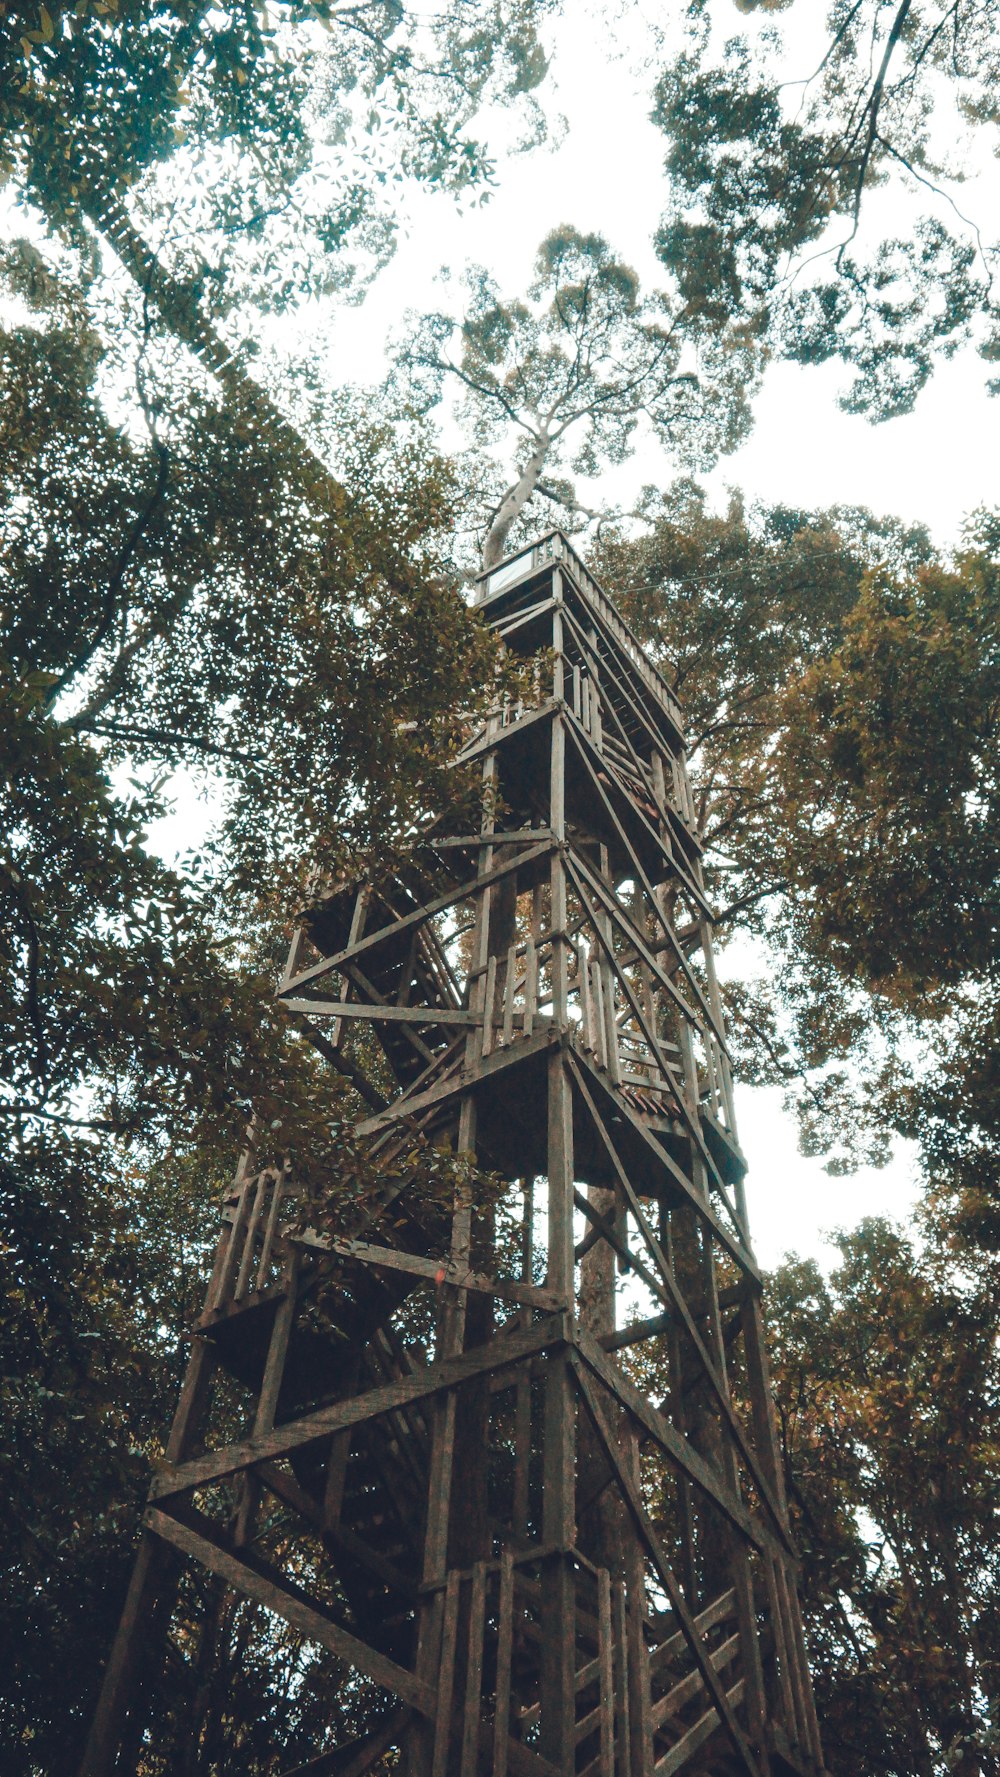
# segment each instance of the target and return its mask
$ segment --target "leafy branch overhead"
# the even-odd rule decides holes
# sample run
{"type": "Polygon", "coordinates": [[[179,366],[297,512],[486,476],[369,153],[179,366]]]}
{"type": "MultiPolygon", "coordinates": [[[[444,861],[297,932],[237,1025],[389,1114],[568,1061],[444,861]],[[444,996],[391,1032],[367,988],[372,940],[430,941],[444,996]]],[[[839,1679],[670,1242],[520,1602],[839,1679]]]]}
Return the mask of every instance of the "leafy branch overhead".
{"type": "Polygon", "coordinates": [[[653,115],[667,138],[668,204],[657,238],[658,252],[696,312],[720,326],[739,314],[770,352],[809,364],[839,357],[855,371],[844,405],[878,419],[909,411],[936,364],[973,341],[988,362],[1000,353],[1000,316],[995,279],[1000,243],[992,229],[990,197],[976,192],[976,177],[990,164],[996,145],[1000,36],[996,0],[972,7],[950,0],[833,0],[819,49],[805,61],[797,26],[808,22],[806,0],[743,0],[738,10],[753,17],[742,34],[721,44],[715,27],[730,28],[730,0],[699,0],[688,8],[689,42],[660,74],[653,115]],[[787,32],[773,17],[787,12],[787,32]]]}
{"type": "Polygon", "coordinates": [[[447,386],[457,395],[457,412],[479,448],[513,457],[517,466],[508,485],[481,519],[484,567],[501,558],[513,529],[531,501],[545,496],[574,516],[585,511],[564,469],[589,478],[625,461],[646,437],[695,466],[708,467],[721,452],[733,449],[748,428],[753,363],[734,329],[722,340],[693,321],[685,305],[657,292],[643,296],[636,273],[616,256],[603,237],[564,226],[550,233],[538,250],[533,279],[524,298],[504,299],[494,279],[482,267],[466,274],[467,306],[459,319],[440,311],[415,319],[396,355],[396,391],[421,412],[441,401],[447,386]]]}

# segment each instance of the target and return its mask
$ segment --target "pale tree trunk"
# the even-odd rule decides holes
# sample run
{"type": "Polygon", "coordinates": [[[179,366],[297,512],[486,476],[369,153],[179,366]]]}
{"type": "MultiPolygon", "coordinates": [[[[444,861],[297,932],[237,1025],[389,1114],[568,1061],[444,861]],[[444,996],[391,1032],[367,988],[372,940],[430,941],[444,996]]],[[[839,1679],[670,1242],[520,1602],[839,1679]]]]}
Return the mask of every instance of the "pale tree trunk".
{"type": "Polygon", "coordinates": [[[551,442],[547,434],[536,436],[535,447],[517,481],[508,489],[495,513],[485,541],[482,557],[482,567],[488,571],[502,558],[510,530],[534,492],[539,480],[551,442]]]}

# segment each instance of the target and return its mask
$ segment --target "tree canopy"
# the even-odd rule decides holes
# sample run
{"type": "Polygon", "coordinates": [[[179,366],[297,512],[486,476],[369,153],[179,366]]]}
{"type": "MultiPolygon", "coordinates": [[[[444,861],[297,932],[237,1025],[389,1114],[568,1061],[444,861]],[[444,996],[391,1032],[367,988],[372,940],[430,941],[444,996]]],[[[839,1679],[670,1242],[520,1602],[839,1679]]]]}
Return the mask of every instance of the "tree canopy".
{"type": "Polygon", "coordinates": [[[421,316],[397,354],[402,391],[423,412],[440,400],[445,383],[454,383],[470,437],[481,450],[513,449],[518,465],[513,479],[488,511],[474,513],[483,535],[483,566],[499,560],[516,525],[530,503],[534,523],[539,503],[558,513],[558,521],[571,523],[582,511],[572,484],[558,473],[564,467],[590,477],[632,455],[643,430],[694,466],[709,467],[721,451],[732,450],[748,428],[751,365],[733,328],[722,338],[693,323],[684,305],[659,292],[643,297],[635,271],[617,258],[603,237],[564,225],[541,242],[527,299],[503,300],[494,279],[481,267],[467,273],[468,305],[460,321],[442,312],[421,316]]]}
{"type": "Polygon", "coordinates": [[[729,0],[694,0],[687,10],[689,42],[660,73],[654,115],[667,138],[668,206],[657,237],[658,251],[694,310],[721,326],[738,314],[764,351],[814,364],[838,356],[855,371],[844,404],[879,419],[910,410],[937,363],[972,340],[990,362],[998,351],[995,275],[998,245],[990,226],[990,200],[963,188],[995,151],[1000,41],[994,4],[967,7],[954,0],[834,0],[820,41],[797,30],[808,8],[791,0],[737,0],[739,12],[755,15],[741,34],[719,38],[730,26],[729,0]]]}

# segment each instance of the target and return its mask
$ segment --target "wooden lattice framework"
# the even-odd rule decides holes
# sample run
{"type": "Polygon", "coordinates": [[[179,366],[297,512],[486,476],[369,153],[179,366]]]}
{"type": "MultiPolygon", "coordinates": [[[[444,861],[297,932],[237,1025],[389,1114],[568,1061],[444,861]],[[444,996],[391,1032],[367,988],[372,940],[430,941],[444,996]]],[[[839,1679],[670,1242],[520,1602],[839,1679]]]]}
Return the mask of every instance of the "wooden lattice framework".
{"type": "Polygon", "coordinates": [[[301,1769],[361,1777],[393,1751],[411,1777],[666,1777],[675,1772],[818,1775],[823,1767],[804,1645],[762,1332],[759,1276],[749,1241],[729,1063],[677,701],[565,538],[556,531],[482,577],[481,607],[510,650],[536,662],[534,697],[492,711],[464,749],[490,788],[481,832],[434,822],[387,877],[318,894],[297,931],[279,994],[332,1065],[353,1078],[371,1107],[358,1132],[387,1181],[379,1204],[339,1239],[304,1226],[289,1170],[261,1166],[251,1138],[224,1209],[221,1240],[164,1466],[152,1486],[141,1549],[85,1760],[87,1777],[134,1771],[142,1738],[141,1666],[169,1605],[168,1571],[180,1554],[277,1614],[353,1673],[371,1708],[363,1735],[301,1769]],[[463,1196],[450,1214],[410,1199],[406,1157],[421,1143],[448,1144],[506,1183],[504,1226],[475,1216],[463,1196]],[[268,1556],[268,1507],[278,1503],[298,1527],[294,1576],[268,1556]],[[212,1390],[237,1385],[248,1412],[243,1436],[219,1436],[212,1390]],[[639,1384],[662,1377],[655,1400],[639,1384]]]}

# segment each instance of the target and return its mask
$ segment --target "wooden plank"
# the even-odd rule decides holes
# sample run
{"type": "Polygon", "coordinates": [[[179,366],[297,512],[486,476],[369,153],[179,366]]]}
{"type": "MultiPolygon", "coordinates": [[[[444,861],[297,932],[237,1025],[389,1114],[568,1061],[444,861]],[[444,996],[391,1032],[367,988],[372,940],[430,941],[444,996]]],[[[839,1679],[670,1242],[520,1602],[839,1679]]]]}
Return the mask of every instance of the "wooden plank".
{"type": "MultiPolygon", "coordinates": [[[[693,1619],[699,1633],[704,1634],[721,1622],[736,1615],[736,1595],[734,1587],[722,1594],[693,1619]]],[[[650,1656],[650,1671],[654,1676],[663,1665],[668,1663],[684,1650],[686,1642],[683,1632],[677,1631],[652,1650],[650,1656]]]]}
{"type": "Polygon", "coordinates": [[[574,1353],[571,1359],[590,1419],[646,1551],[656,1571],[693,1656],[701,1670],[705,1686],[740,1760],[752,1777],[765,1776],[737,1721],[688,1609],[683,1593],[664,1554],[661,1543],[636,1487],[621,1460],[616,1439],[606,1423],[601,1409],[574,1353]]]}
{"type": "Polygon", "coordinates": [[[476,1777],[479,1761],[479,1748],[482,1694],[483,1647],[485,1630],[486,1570],[484,1562],[476,1562],[473,1571],[468,1627],[466,1677],[461,1762],[461,1777],[476,1777]]]}
{"type": "Polygon", "coordinates": [[[483,1009],[481,1020],[483,1032],[481,1055],[485,1058],[493,1049],[497,957],[492,953],[487,960],[483,1009]]]}
{"type": "Polygon", "coordinates": [[[567,1306],[566,1299],[547,1289],[510,1280],[493,1278],[456,1267],[451,1259],[430,1259],[397,1249],[377,1246],[360,1241],[313,1234],[309,1229],[304,1234],[288,1237],[293,1245],[303,1245],[378,1268],[402,1271],[437,1286],[444,1285],[494,1295],[499,1299],[549,1312],[557,1312],[567,1306]]]}
{"type": "Polygon", "coordinates": [[[510,1731],[511,1677],[513,1634],[513,1552],[505,1549],[501,1558],[499,1580],[497,1655],[493,1760],[492,1777],[507,1777],[510,1731]]]}
{"type": "MultiPolygon", "coordinates": [[[[589,902],[586,890],[573,862],[567,855],[567,867],[582,902],[594,926],[610,967],[618,978],[634,1019],[665,1076],[671,1078],[670,1062],[660,1043],[652,1019],[647,1015],[615,955],[610,935],[602,926],[599,916],[589,902]]],[[[713,1178],[742,1242],[744,1237],[744,1228],[728,1195],[725,1182],[708,1148],[699,1120],[698,1109],[692,1110],[681,1091],[676,1096],[676,1104],[701,1159],[713,1178]]],[[[688,1011],[688,1020],[677,1034],[684,1035],[690,1048],[690,1033],[692,1026],[702,1034],[698,1023],[688,1011]]],[[[608,1064],[613,1082],[618,1084],[608,1057],[608,1064]]],[[[600,978],[595,968],[595,989],[600,978]]]]}
{"type": "MultiPolygon", "coordinates": [[[[495,829],[496,844],[538,844],[554,837],[550,828],[546,826],[521,829],[495,829]]],[[[482,833],[431,839],[428,844],[436,850],[459,848],[464,849],[476,849],[484,843],[482,833]]]]}
{"type": "Polygon", "coordinates": [[[104,1673],[100,1695],[83,1754],[79,1777],[110,1777],[116,1767],[128,1709],[133,1702],[137,1669],[146,1649],[145,1644],[165,1595],[170,1604],[171,1568],[176,1562],[162,1542],[148,1528],[141,1538],[119,1624],[104,1673]]]}
{"type": "Polygon", "coordinates": [[[430,901],[389,925],[382,927],[297,975],[277,997],[283,1001],[290,995],[295,995],[309,982],[342,968],[345,963],[352,963],[379,944],[391,938],[396,938],[412,927],[431,918],[458,902],[469,898],[521,868],[550,853],[553,842],[548,839],[522,853],[518,853],[430,901]]]}
{"type": "Polygon", "coordinates": [[[291,1011],[317,1016],[364,1020],[374,1024],[389,1023],[402,1023],[410,1025],[439,1025],[476,1026],[482,1023],[481,1015],[462,1008],[423,1007],[418,1005],[370,1004],[361,1001],[327,1000],[303,998],[289,998],[282,1002],[291,1011]]]}
{"type": "Polygon", "coordinates": [[[591,1066],[586,1057],[574,1050],[571,1059],[574,1071],[585,1069],[589,1080],[596,1084],[614,1104],[616,1115],[628,1118],[630,1128],[681,1191],[688,1203],[707,1224],[742,1272],[760,1284],[760,1274],[753,1256],[719,1218],[711,1204],[695,1187],[692,1181],[634,1112],[623,1095],[616,1093],[598,1071],[591,1066]]]}
{"type": "Polygon", "coordinates": [[[731,1403],[726,1382],[705,1346],[682,1293],[655,1237],[603,1121],[587,1089],[585,1080],[577,1073],[578,1083],[614,1168],[622,1191],[643,1238],[661,1281],[702,1365],[729,1431],[743,1458],[772,1520],[777,1535],[790,1554],[794,1553],[781,1504],[776,1499],[759,1460],[749,1444],[731,1403]]]}
{"type": "Polygon", "coordinates": [[[576,1327],[573,1344],[584,1363],[681,1471],[720,1509],[733,1527],[763,1552],[781,1552],[781,1547],[767,1527],[729,1489],[718,1473],[665,1417],[606,1357],[595,1340],[576,1327]]]}
{"type": "Polygon", "coordinates": [[[513,1065],[518,1065],[532,1056],[561,1041],[562,1035],[557,1023],[547,1017],[539,1030],[528,1039],[523,1039],[507,1049],[502,1048],[479,1063],[473,1071],[464,1066],[462,1073],[426,1091],[399,1098],[381,1112],[356,1124],[354,1132],[358,1136],[374,1134],[405,1118],[454,1096],[482,1086],[491,1075],[513,1065]]]}
{"type": "Polygon", "coordinates": [[[277,1427],[260,1439],[238,1442],[160,1471],[153,1479],[149,1498],[156,1499],[204,1486],[259,1463],[324,1440],[333,1433],[452,1388],[482,1374],[514,1365],[544,1350],[564,1345],[568,1341],[565,1317],[559,1313],[532,1327],[505,1333],[476,1349],[432,1364],[426,1370],[277,1427]]]}
{"type": "Polygon", "coordinates": [[[599,1640],[600,1747],[597,1767],[600,1777],[614,1777],[614,1699],[613,1642],[610,1574],[603,1568],[598,1574],[598,1606],[599,1640]]]}
{"type": "Polygon", "coordinates": [[[272,1169],[266,1168],[258,1175],[252,1209],[243,1238],[243,1250],[233,1296],[238,1300],[244,1296],[254,1256],[254,1241],[257,1228],[262,1218],[268,1183],[274,1177],[272,1169]]]}
{"type": "Polygon", "coordinates": [[[599,1342],[603,1350],[609,1353],[665,1333],[677,1325],[677,1315],[671,1312],[664,1313],[633,1322],[623,1328],[599,1336],[599,1342]]]}
{"type": "Polygon", "coordinates": [[[431,1772],[431,1777],[447,1777],[452,1720],[452,1705],[456,1661],[458,1616],[461,1576],[456,1569],[448,1574],[445,1596],[439,1669],[438,1674],[434,1741],[431,1772]]]}
{"type": "MultiPolygon", "coordinates": [[[[658,1701],[653,1705],[652,1718],[654,1730],[658,1730],[669,1717],[677,1714],[691,1702],[705,1688],[701,1672],[697,1668],[676,1684],[658,1701]]],[[[735,1658],[740,1648],[740,1637],[736,1633],[709,1654],[716,1671],[723,1671],[735,1658]]]]}
{"type": "Polygon", "coordinates": [[[534,936],[529,934],[526,944],[525,951],[524,1006],[522,1024],[523,1037],[532,1036],[534,1018],[537,1012],[538,972],[538,956],[534,936]]]}
{"type": "Polygon", "coordinates": [[[278,1226],[278,1217],[287,1186],[287,1171],[283,1167],[275,1176],[267,1219],[255,1281],[255,1290],[260,1290],[266,1283],[278,1226]]]}
{"type": "Polygon", "coordinates": [[[435,1696],[431,1687],[332,1621],[292,1592],[283,1590],[213,1540],[157,1509],[149,1508],[144,1519],[147,1528],[187,1556],[193,1557],[232,1587],[288,1622],[297,1632],[320,1645],[430,1718],[434,1714],[435,1696]]]}
{"type": "Polygon", "coordinates": [[[615,1642],[614,1655],[615,1708],[617,1724],[617,1744],[616,1777],[632,1777],[627,1645],[627,1610],[624,1584],[617,1579],[613,1586],[613,1625],[615,1642]]]}
{"type": "MultiPolygon", "coordinates": [[[[673,1777],[718,1727],[720,1719],[717,1709],[713,1708],[708,1711],[654,1767],[654,1777],[673,1777]]],[[[742,1679],[725,1694],[729,1707],[735,1709],[742,1700],[746,1682],[742,1679]]]]}
{"type": "Polygon", "coordinates": [[[517,982],[516,966],[517,962],[517,945],[512,943],[508,949],[504,982],[504,1008],[502,1032],[502,1042],[507,1045],[513,1040],[514,1005],[517,982]]]}

